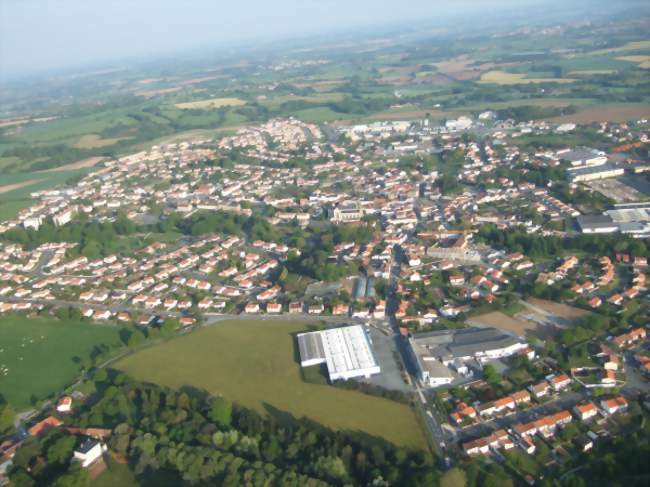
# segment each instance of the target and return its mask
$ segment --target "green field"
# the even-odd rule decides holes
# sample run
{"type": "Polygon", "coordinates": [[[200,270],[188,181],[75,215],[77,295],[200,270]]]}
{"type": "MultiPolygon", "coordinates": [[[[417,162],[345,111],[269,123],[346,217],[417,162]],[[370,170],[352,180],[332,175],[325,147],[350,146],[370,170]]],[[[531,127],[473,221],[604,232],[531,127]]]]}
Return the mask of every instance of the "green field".
{"type": "Polygon", "coordinates": [[[0,222],[16,217],[19,211],[29,206],[35,202],[29,197],[32,192],[40,191],[54,188],[55,186],[63,184],[70,179],[82,176],[93,170],[90,168],[63,170],[55,172],[47,172],[37,171],[2,175],[2,186],[32,181],[30,184],[21,187],[12,191],[4,192],[0,194],[0,222]]]}
{"type": "Polygon", "coordinates": [[[201,329],[191,334],[148,348],[122,359],[113,365],[137,379],[176,388],[194,386],[215,394],[221,394],[245,406],[263,412],[276,409],[300,417],[305,416],[337,430],[360,431],[404,446],[425,447],[425,440],[412,410],[406,405],[388,400],[330,386],[306,383],[302,379],[296,356],[294,333],[306,330],[304,323],[273,321],[228,321],[201,329]]]}
{"type": "Polygon", "coordinates": [[[121,344],[120,334],[121,328],[107,325],[102,326],[78,322],[65,323],[53,318],[31,318],[15,316],[0,317],[0,369],[8,368],[8,373],[0,372],[0,394],[15,408],[19,410],[27,408],[32,404],[32,398],[42,399],[60,391],[77,377],[81,369],[80,360],[88,361],[94,347],[103,344],[113,348],[121,344]]]}

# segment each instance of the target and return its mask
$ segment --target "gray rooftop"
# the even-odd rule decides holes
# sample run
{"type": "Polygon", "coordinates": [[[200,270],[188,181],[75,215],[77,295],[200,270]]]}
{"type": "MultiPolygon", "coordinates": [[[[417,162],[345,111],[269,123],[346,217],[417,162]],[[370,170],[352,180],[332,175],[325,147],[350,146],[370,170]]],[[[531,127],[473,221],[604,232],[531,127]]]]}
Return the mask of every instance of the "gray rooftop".
{"type": "Polygon", "coordinates": [[[571,150],[564,153],[558,154],[559,159],[568,161],[572,162],[583,161],[592,159],[596,157],[600,157],[603,155],[597,151],[593,149],[581,148],[576,148],[578,149],[571,150]]]}
{"type": "Polygon", "coordinates": [[[470,327],[465,329],[436,331],[413,336],[415,342],[421,350],[426,349],[429,355],[445,360],[452,360],[457,357],[465,357],[489,350],[504,348],[521,342],[518,338],[514,336],[496,328],[486,328],[470,327]]]}
{"type": "Polygon", "coordinates": [[[603,215],[582,215],[577,217],[577,221],[581,229],[593,229],[608,228],[616,226],[611,217],[605,214],[603,215]]]}
{"type": "Polygon", "coordinates": [[[304,362],[318,359],[324,361],[326,358],[322,341],[320,334],[316,333],[305,333],[297,336],[300,356],[302,362],[304,362]]]}

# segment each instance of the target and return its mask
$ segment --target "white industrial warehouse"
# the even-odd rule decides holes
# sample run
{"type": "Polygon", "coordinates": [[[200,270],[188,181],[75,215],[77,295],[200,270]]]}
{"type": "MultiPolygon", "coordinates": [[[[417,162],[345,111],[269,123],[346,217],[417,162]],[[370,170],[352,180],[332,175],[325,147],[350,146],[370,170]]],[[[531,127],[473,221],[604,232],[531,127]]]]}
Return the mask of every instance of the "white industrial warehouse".
{"type": "Polygon", "coordinates": [[[374,354],[370,338],[363,325],[349,326],[299,334],[297,337],[302,368],[319,364],[326,363],[330,381],[345,380],[356,377],[369,377],[380,372],[380,368],[374,354]]]}

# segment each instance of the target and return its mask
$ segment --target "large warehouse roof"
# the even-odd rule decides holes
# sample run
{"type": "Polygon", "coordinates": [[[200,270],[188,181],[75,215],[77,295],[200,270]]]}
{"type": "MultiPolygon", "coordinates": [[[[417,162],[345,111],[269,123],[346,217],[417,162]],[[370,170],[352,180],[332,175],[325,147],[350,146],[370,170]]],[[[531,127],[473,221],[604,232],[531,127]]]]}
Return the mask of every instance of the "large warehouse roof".
{"type": "Polygon", "coordinates": [[[368,334],[362,325],[354,325],[345,327],[328,329],[316,332],[305,333],[298,335],[298,340],[301,362],[305,366],[319,362],[318,358],[323,357],[320,362],[326,362],[330,379],[346,378],[379,372],[379,366],[373,352],[368,334]]]}
{"type": "Polygon", "coordinates": [[[472,356],[486,351],[506,348],[521,342],[518,338],[496,328],[485,328],[472,327],[456,330],[448,330],[438,331],[417,335],[414,338],[417,344],[427,349],[430,355],[446,360],[450,360],[454,358],[472,356]]]}

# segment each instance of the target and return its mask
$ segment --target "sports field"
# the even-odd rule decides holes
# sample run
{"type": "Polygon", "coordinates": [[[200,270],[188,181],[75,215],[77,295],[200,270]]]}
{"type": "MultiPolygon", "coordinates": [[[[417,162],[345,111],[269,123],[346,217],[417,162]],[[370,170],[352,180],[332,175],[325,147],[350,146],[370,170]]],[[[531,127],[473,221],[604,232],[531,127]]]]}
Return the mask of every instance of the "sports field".
{"type": "Polygon", "coordinates": [[[89,358],[95,346],[102,344],[112,347],[121,345],[119,327],[78,322],[67,323],[51,318],[30,318],[14,316],[0,317],[0,393],[15,409],[20,410],[30,407],[32,398],[42,399],[61,390],[75,379],[81,370],[80,361],[89,358]]]}
{"type": "Polygon", "coordinates": [[[201,388],[215,394],[221,394],[243,405],[263,412],[274,409],[289,413],[296,417],[306,416],[334,429],[358,431],[382,438],[402,446],[424,447],[425,440],[412,410],[406,405],[392,401],[330,386],[307,383],[302,380],[296,351],[294,334],[306,329],[306,323],[276,321],[227,321],[198,330],[190,334],[143,350],[122,359],[113,365],[137,379],[176,388],[186,385],[201,388]]]}

